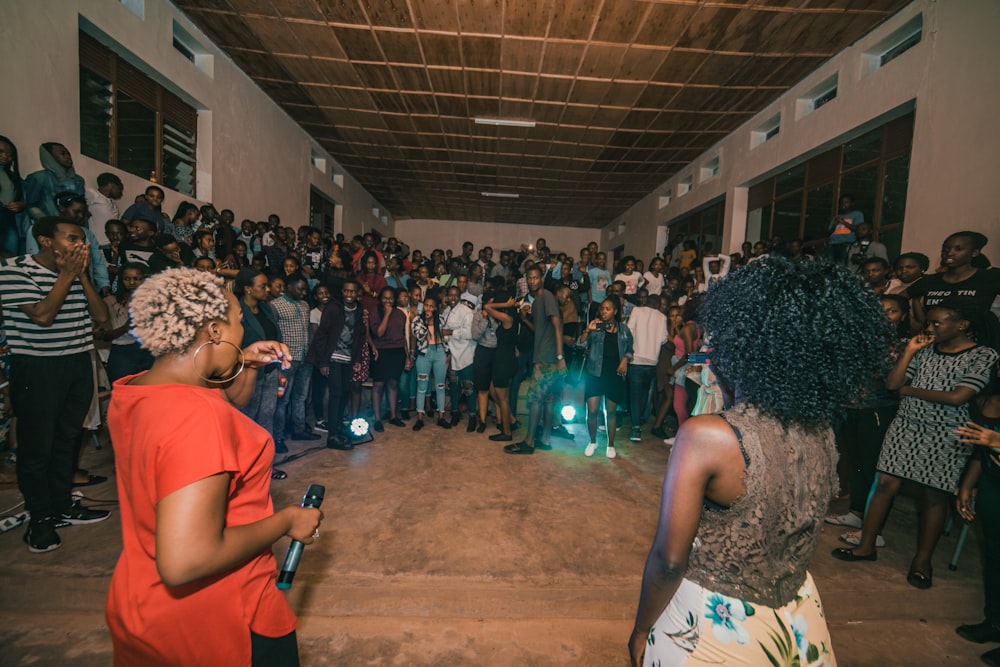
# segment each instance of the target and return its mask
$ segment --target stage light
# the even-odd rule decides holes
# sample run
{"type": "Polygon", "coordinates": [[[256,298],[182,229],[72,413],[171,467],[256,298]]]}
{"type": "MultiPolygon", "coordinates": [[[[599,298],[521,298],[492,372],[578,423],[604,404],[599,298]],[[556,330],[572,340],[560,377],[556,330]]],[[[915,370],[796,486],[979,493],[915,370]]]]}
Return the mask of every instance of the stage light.
{"type": "Polygon", "coordinates": [[[576,417],[576,409],[571,405],[566,405],[561,408],[560,414],[563,421],[569,423],[573,422],[576,417]]]}
{"type": "Polygon", "coordinates": [[[370,426],[366,419],[359,417],[351,421],[350,426],[350,432],[353,438],[362,438],[369,434],[370,426]]]}

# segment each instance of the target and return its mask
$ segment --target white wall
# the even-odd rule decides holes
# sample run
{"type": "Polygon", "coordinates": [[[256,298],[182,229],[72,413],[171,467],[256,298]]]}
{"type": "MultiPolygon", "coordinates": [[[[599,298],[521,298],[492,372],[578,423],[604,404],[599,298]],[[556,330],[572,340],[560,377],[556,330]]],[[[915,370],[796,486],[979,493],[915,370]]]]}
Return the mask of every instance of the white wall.
{"type": "MultiPolygon", "coordinates": [[[[19,150],[21,176],[39,169],[38,145],[49,140],[65,144],[74,155],[76,170],[92,188],[100,171],[118,172],[124,183],[126,204],[150,183],[80,154],[78,38],[81,17],[127,50],[145,72],[204,112],[199,117],[198,202],[212,201],[218,209],[231,208],[238,218],[265,219],[270,212],[280,215],[284,225],[297,226],[308,223],[310,184],[343,207],[341,231],[351,236],[372,218],[371,209],[380,206],[348,173],[340,187],[329,177],[335,161],[172,5],[162,0],[145,0],[142,20],[116,0],[5,0],[3,29],[5,52],[0,61],[0,78],[6,92],[0,110],[0,133],[12,138],[19,150]],[[172,47],[172,30],[175,19],[213,56],[213,76],[207,75],[172,47]],[[326,158],[327,170],[321,174],[311,163],[312,149],[326,158]]],[[[168,190],[164,209],[172,214],[185,196],[168,190]]],[[[389,212],[389,224],[382,229],[391,234],[394,223],[389,212]]]]}
{"type": "MultiPolygon", "coordinates": [[[[602,240],[611,246],[607,231],[625,223],[626,252],[645,256],[656,241],[658,227],[719,197],[727,197],[723,247],[735,252],[743,240],[746,224],[746,187],[805,156],[841,142],[858,129],[915,99],[915,122],[902,249],[926,253],[934,263],[947,233],[967,228],[983,232],[1000,247],[1000,205],[995,182],[1000,170],[1000,132],[995,124],[1000,103],[997,69],[1000,58],[1000,4],[994,0],[965,0],[958,2],[918,0],[812,73],[780,98],[603,229],[602,240]],[[866,74],[863,53],[919,13],[923,17],[922,42],[874,73],[866,74]],[[838,75],[838,98],[796,121],[796,100],[836,71],[838,75]],[[781,114],[781,132],[768,142],[751,149],[751,132],[777,113],[781,114]],[[721,155],[721,174],[707,182],[698,183],[698,168],[717,153],[721,155]],[[694,173],[694,189],[677,198],[678,183],[694,173]],[[660,209],[658,200],[669,191],[673,195],[670,204],[660,209]]],[[[1000,261],[1000,251],[989,247],[987,253],[1000,261]]]]}
{"type": "Polygon", "coordinates": [[[395,221],[396,237],[414,249],[419,249],[426,255],[435,248],[450,249],[460,254],[462,242],[472,241],[476,252],[485,245],[494,248],[494,262],[502,249],[516,249],[523,245],[534,244],[538,238],[544,238],[549,248],[557,252],[561,251],[579,257],[579,250],[593,240],[599,242],[600,230],[568,227],[471,222],[417,219],[403,219],[395,221]]]}

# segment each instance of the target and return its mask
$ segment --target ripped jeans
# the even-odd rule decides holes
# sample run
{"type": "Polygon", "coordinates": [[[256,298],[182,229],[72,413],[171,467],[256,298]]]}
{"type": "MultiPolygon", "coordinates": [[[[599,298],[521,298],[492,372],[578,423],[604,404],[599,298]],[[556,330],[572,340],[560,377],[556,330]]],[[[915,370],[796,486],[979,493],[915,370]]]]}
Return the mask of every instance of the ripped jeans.
{"type": "Polygon", "coordinates": [[[417,412],[424,415],[426,398],[431,374],[434,378],[437,406],[437,410],[443,413],[445,408],[446,364],[446,355],[442,345],[428,345],[426,354],[417,355],[415,369],[417,381],[416,406],[417,412]]]}

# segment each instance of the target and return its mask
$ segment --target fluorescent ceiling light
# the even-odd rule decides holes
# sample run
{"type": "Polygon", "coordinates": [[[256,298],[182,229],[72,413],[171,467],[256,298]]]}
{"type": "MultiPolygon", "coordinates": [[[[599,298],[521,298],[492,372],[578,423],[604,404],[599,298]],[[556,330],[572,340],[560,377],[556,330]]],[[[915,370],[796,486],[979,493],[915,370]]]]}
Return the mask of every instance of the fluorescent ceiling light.
{"type": "Polygon", "coordinates": [[[494,192],[481,192],[481,195],[485,197],[510,198],[513,199],[519,198],[520,195],[516,193],[494,192]]]}
{"type": "Polygon", "coordinates": [[[532,120],[523,120],[496,118],[475,117],[475,124],[486,125],[518,127],[527,127],[532,128],[536,126],[536,122],[532,120]]]}

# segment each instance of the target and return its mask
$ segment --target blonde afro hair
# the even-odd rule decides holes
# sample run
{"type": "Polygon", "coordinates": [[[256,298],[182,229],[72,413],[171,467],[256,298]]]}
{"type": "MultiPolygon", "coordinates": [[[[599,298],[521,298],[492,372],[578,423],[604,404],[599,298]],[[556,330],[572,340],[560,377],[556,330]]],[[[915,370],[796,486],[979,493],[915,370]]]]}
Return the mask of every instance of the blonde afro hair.
{"type": "Polygon", "coordinates": [[[168,269],[149,277],[136,290],[131,300],[130,309],[132,332],[146,350],[156,357],[172,353],[185,353],[195,340],[200,329],[210,320],[227,320],[229,304],[222,279],[209,273],[188,268],[168,269]]]}

